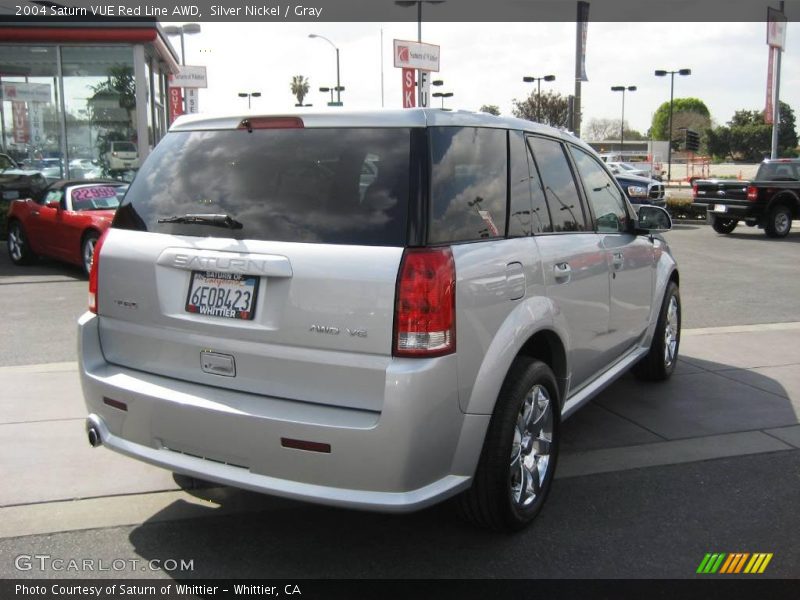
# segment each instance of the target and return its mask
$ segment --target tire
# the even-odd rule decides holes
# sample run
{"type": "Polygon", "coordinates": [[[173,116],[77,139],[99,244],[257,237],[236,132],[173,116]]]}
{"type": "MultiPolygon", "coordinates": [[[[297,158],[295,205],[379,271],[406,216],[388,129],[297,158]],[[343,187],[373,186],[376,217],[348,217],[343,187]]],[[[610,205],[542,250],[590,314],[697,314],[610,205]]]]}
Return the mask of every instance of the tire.
{"type": "Polygon", "coordinates": [[[88,231],[83,237],[81,244],[81,255],[84,274],[88,277],[91,270],[91,267],[94,255],[94,250],[100,235],[95,231],[88,231]]]}
{"type": "Polygon", "coordinates": [[[32,263],[36,258],[35,254],[31,249],[22,225],[18,221],[14,220],[8,224],[8,232],[7,247],[10,259],[16,265],[24,265],[32,263]]]}
{"type": "Polygon", "coordinates": [[[787,236],[790,232],[792,219],[792,212],[788,205],[782,204],[777,204],[769,211],[765,225],[765,232],[768,237],[775,238],[782,238],[787,236]]]}
{"type": "Polygon", "coordinates": [[[728,234],[732,233],[738,224],[738,221],[734,219],[726,219],[718,217],[713,217],[711,221],[711,225],[715,232],[722,234],[728,234]]]}
{"type": "Polygon", "coordinates": [[[670,377],[674,371],[677,362],[680,342],[681,318],[681,308],[679,290],[675,282],[670,281],[665,292],[652,342],[648,354],[633,367],[633,372],[638,378],[649,381],[663,381],[670,377]]]}
{"type": "Polygon", "coordinates": [[[459,516],[481,527],[508,532],[521,529],[531,522],[541,510],[551,487],[558,456],[560,425],[560,399],[555,376],[549,367],[541,361],[522,356],[514,361],[502,386],[486,436],[478,466],[470,489],[462,493],[457,499],[459,516]]]}

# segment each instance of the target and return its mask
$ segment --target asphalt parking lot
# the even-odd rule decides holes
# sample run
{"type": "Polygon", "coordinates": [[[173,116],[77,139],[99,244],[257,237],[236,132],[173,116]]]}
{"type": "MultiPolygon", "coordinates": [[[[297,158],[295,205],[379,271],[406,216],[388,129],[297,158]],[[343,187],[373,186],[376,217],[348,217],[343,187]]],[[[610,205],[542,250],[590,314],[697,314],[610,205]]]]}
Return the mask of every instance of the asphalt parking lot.
{"type": "Polygon", "coordinates": [[[625,376],[566,423],[558,477],[541,517],[527,531],[508,537],[475,530],[453,518],[448,504],[406,516],[385,516],[314,506],[223,488],[180,489],[170,474],[101,449],[90,450],[83,434],[83,410],[75,363],[75,321],[86,305],[86,283],[78,270],[49,262],[16,269],[0,251],[0,306],[5,322],[0,343],[0,453],[0,557],[0,577],[79,577],[87,573],[17,570],[13,558],[25,553],[66,558],[192,560],[193,569],[175,573],[163,569],[89,574],[114,577],[515,578],[542,577],[689,578],[707,552],[774,552],[766,577],[800,577],[800,550],[795,546],[800,519],[796,506],[800,483],[800,230],[783,240],[768,240],[760,230],[744,228],[723,238],[704,225],[678,225],[667,237],[680,264],[684,333],[678,370],[670,382],[654,387],[625,376]]]}

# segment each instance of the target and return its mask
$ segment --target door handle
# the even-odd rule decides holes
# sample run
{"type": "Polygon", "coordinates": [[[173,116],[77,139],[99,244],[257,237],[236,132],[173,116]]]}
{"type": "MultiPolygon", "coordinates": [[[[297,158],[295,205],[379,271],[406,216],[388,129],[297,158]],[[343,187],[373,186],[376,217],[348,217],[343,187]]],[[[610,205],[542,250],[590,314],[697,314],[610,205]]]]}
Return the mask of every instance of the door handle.
{"type": "Polygon", "coordinates": [[[39,216],[39,211],[33,211],[29,214],[34,217],[39,216]]]}
{"type": "Polygon", "coordinates": [[[565,262],[566,263],[559,263],[553,266],[555,279],[557,283],[567,283],[571,278],[572,269],[569,264],[565,262]]]}
{"type": "Polygon", "coordinates": [[[621,269],[624,264],[624,256],[622,252],[613,252],[613,258],[612,262],[613,266],[617,269],[621,269]]]}

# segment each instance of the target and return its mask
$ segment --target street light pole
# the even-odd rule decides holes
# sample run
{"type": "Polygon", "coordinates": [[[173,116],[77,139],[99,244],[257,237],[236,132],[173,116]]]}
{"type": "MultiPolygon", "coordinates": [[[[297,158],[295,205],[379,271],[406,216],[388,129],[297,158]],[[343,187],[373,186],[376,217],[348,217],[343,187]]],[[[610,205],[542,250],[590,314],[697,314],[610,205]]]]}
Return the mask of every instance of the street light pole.
{"type": "Polygon", "coordinates": [[[667,182],[671,181],[671,165],[672,139],[673,129],[672,131],[673,115],[674,87],[674,77],[676,73],[682,76],[687,76],[691,74],[691,69],[680,69],[676,71],[656,70],[655,73],[656,76],[666,76],[668,73],[671,77],[669,113],[669,117],[668,156],[668,173],[667,182]]]}
{"type": "Polygon", "coordinates": [[[252,108],[251,107],[251,100],[252,96],[257,98],[261,96],[261,92],[240,92],[239,91],[238,96],[243,98],[247,96],[248,102],[248,109],[252,108]]]}
{"type": "Polygon", "coordinates": [[[336,86],[337,98],[337,105],[341,106],[341,95],[342,87],[340,81],[340,55],[339,48],[329,39],[324,36],[316,34],[309,34],[308,37],[311,38],[319,38],[324,40],[330,44],[335,50],[336,54],[336,78],[337,82],[336,86]]]}
{"type": "Polygon", "coordinates": [[[528,83],[536,81],[537,83],[537,93],[536,112],[536,116],[537,122],[541,122],[540,108],[541,90],[541,81],[543,80],[549,82],[553,81],[557,78],[553,75],[546,75],[542,77],[523,76],[523,81],[528,83]]]}
{"type": "Polygon", "coordinates": [[[637,90],[637,86],[628,86],[627,88],[624,86],[613,86],[610,91],[618,92],[622,92],[622,105],[621,124],[620,147],[620,153],[624,152],[624,123],[625,101],[625,94],[626,90],[632,92],[637,90]]]}

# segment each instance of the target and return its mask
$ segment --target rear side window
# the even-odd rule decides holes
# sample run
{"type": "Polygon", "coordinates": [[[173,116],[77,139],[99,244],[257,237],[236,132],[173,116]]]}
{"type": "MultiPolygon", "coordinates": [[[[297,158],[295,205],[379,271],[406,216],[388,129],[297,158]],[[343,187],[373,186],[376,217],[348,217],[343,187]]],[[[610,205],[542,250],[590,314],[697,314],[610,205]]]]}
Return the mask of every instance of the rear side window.
{"type": "Polygon", "coordinates": [[[529,137],[528,142],[532,150],[545,193],[554,232],[562,232],[585,231],[587,228],[578,191],[575,184],[570,166],[561,143],[556,141],[537,137],[529,137]]]}
{"type": "Polygon", "coordinates": [[[429,231],[429,241],[433,243],[469,241],[505,236],[506,220],[507,173],[507,153],[506,130],[485,128],[457,127],[430,127],[432,165],[431,182],[431,217],[429,231]]]}
{"type": "Polygon", "coordinates": [[[397,246],[405,245],[409,194],[410,129],[364,128],[306,129],[301,128],[180,132],[169,133],[158,145],[135,178],[114,221],[113,227],[183,235],[316,243],[397,246]],[[241,230],[202,224],[165,223],[160,220],[188,214],[223,214],[243,224],[241,230]]]}

